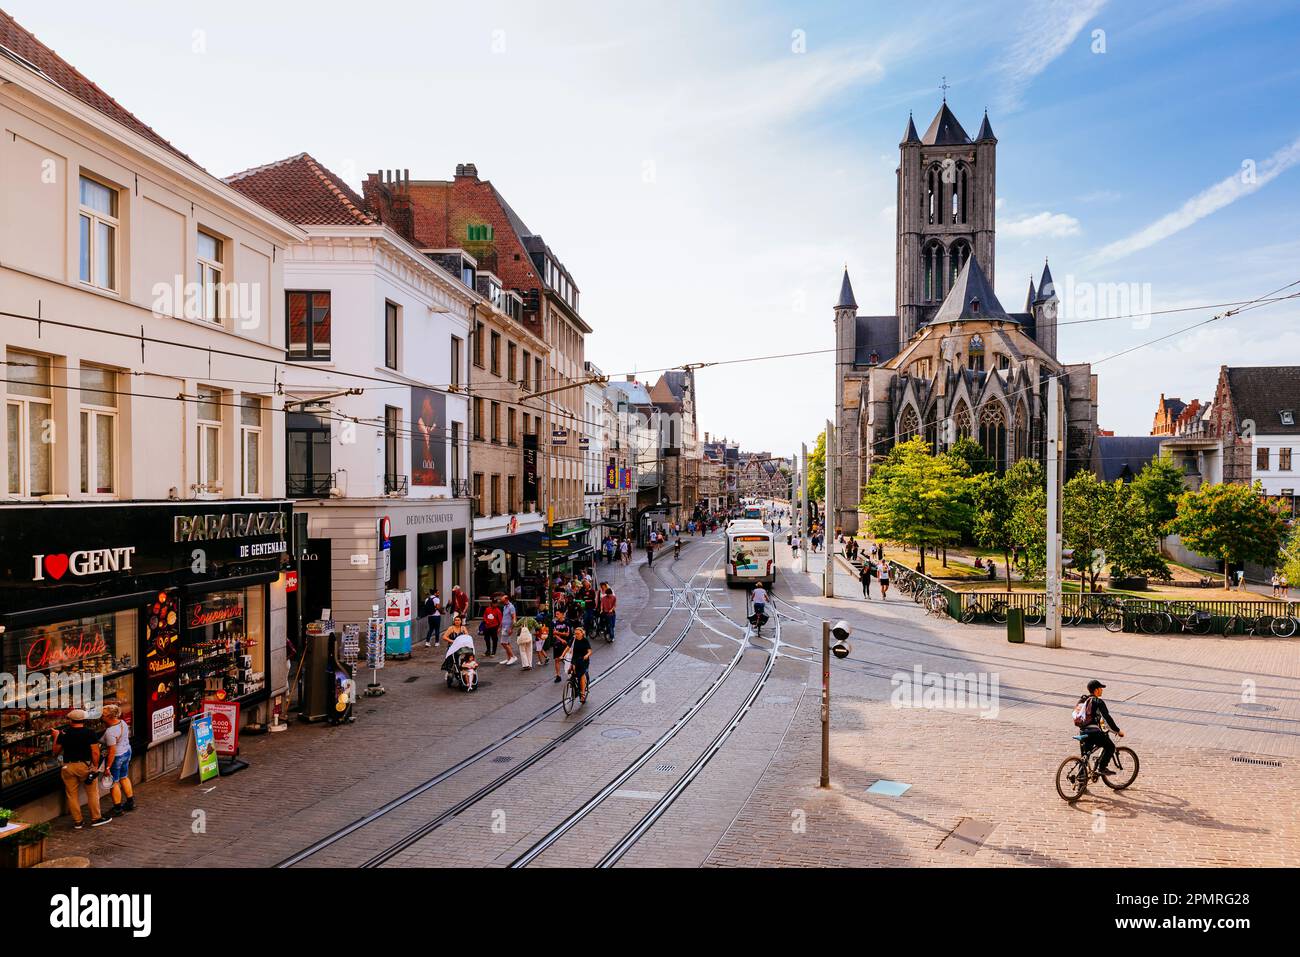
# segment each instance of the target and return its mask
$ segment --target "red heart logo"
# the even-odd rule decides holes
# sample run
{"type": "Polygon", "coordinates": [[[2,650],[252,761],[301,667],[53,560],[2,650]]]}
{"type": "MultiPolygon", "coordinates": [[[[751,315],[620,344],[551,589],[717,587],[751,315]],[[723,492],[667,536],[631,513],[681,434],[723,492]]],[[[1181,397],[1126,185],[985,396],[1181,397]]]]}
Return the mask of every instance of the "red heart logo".
{"type": "Polygon", "coordinates": [[[57,580],[62,578],[66,572],[68,567],[68,557],[65,553],[55,555],[46,555],[44,559],[44,564],[46,572],[53,578],[57,580]]]}

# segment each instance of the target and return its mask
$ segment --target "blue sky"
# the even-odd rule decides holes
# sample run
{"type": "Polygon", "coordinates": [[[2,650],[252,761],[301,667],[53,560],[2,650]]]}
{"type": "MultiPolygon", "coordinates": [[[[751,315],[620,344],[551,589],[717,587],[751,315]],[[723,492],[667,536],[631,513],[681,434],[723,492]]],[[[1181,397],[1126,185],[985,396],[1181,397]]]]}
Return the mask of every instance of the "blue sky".
{"type": "MultiPolygon", "coordinates": [[[[1149,290],[1153,310],[1253,298],[1300,277],[1300,6],[1284,2],[1077,2],[599,4],[595,3],[351,4],[141,2],[126,4],[0,0],[7,11],[150,125],[219,176],[306,150],[355,184],[376,168],[409,168],[413,178],[448,178],[458,162],[474,162],[563,259],[582,289],[584,316],[595,329],[587,355],[608,373],[645,372],[680,363],[832,348],[831,309],[846,260],[863,313],[893,312],[894,171],[909,109],[922,130],[939,106],[941,77],[947,76],[949,105],[972,135],[986,106],[999,141],[997,289],[1007,308],[1021,308],[1028,280],[1049,256],[1058,284],[1124,283],[1149,290]]],[[[1159,393],[1209,398],[1220,366],[1300,363],[1300,305],[1285,303],[1232,318],[1098,365],[1101,425],[1127,435],[1147,433],[1159,393]]],[[[829,354],[700,370],[702,427],[756,449],[791,452],[833,414],[833,373],[829,354]]],[[[1093,362],[1211,315],[1210,311],[1063,327],[1061,359],[1093,362]]]]}

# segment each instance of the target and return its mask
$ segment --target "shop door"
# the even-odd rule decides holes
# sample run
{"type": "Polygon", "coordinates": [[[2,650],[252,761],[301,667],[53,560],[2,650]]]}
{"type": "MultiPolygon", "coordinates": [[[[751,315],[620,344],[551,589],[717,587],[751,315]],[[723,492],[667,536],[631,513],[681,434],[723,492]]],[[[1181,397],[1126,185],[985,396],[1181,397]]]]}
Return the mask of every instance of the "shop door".
{"type": "Polygon", "coordinates": [[[302,626],[307,622],[319,620],[323,609],[332,606],[331,555],[331,541],[327,539],[308,539],[307,547],[303,556],[299,588],[303,591],[303,620],[293,633],[297,642],[302,633],[302,626]]]}

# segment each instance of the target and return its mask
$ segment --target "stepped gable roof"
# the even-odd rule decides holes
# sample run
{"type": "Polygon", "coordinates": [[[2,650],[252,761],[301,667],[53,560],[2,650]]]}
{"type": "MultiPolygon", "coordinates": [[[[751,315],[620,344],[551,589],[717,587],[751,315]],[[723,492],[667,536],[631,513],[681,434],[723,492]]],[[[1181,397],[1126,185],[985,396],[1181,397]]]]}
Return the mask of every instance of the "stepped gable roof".
{"type": "Polygon", "coordinates": [[[1277,366],[1273,367],[1227,367],[1227,374],[1233,409],[1239,424],[1248,420],[1255,422],[1255,435],[1279,434],[1300,435],[1300,366],[1277,366]],[[1283,413],[1288,413],[1292,425],[1285,424],[1283,413]]]}

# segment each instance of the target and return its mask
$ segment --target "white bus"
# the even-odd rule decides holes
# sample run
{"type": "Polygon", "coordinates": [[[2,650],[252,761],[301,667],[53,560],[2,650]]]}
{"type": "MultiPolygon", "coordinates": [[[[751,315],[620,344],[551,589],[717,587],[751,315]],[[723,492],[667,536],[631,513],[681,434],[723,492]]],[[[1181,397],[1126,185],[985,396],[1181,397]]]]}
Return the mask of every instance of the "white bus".
{"type": "Polygon", "coordinates": [[[774,584],[776,565],[775,541],[773,533],[764,528],[760,521],[748,520],[736,520],[728,526],[726,532],[727,555],[726,562],[726,580],[728,585],[741,584],[752,585],[762,583],[770,587],[774,584]]]}

